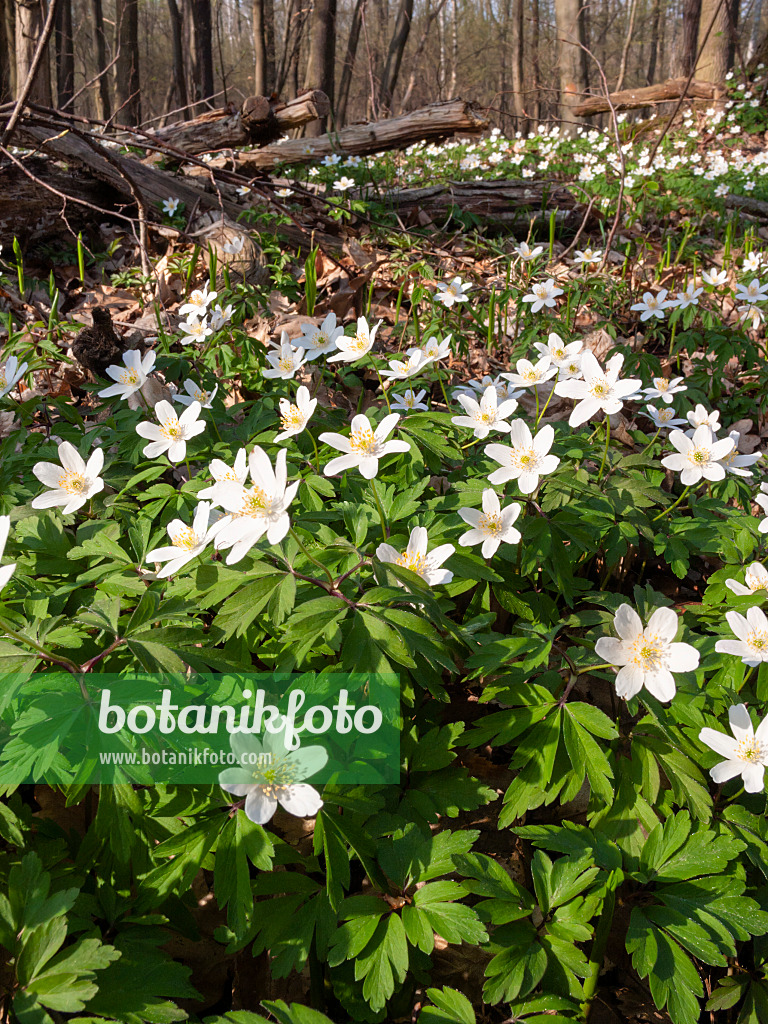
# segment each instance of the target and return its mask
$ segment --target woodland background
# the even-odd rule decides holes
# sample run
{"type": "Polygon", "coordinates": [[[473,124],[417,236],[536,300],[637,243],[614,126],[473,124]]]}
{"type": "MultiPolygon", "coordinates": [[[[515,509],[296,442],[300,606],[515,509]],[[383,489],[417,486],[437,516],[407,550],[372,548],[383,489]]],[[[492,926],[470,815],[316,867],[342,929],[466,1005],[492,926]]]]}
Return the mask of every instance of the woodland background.
{"type": "MultiPolygon", "coordinates": [[[[318,134],[353,121],[411,110],[430,102],[459,95],[482,104],[504,132],[527,131],[545,119],[575,120],[570,111],[586,95],[652,84],[693,73],[699,81],[722,82],[730,67],[755,65],[766,58],[768,10],[763,0],[603,0],[582,4],[581,0],[53,0],[55,28],[41,74],[37,76],[30,99],[42,105],[126,125],[171,122],[257,94],[289,99],[307,88],[321,89],[333,100],[330,122],[316,121],[304,128],[305,134],[318,134]]],[[[26,77],[51,0],[0,0],[0,103],[12,100],[26,77]]]]}

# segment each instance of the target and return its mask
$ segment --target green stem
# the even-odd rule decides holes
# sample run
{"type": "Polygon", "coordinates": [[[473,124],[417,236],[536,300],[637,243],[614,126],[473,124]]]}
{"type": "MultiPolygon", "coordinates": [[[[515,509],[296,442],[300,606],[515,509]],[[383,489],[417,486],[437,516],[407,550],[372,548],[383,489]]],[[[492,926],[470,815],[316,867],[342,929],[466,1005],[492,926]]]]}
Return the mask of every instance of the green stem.
{"type": "Polygon", "coordinates": [[[446,404],[446,408],[449,409],[450,405],[447,395],[442,376],[439,368],[435,363],[435,367],[440,385],[444,400],[446,404]]]}
{"type": "Polygon", "coordinates": [[[678,506],[687,496],[691,490],[691,486],[687,486],[677,500],[673,504],[662,511],[658,516],[651,520],[653,523],[662,518],[668,513],[678,506]]]}
{"type": "MultiPolygon", "coordinates": [[[[542,410],[539,416],[537,414],[536,425],[537,427],[541,419],[545,414],[548,406],[554,393],[554,389],[556,384],[559,377],[559,369],[558,373],[554,380],[552,389],[542,410]]],[[[537,398],[538,396],[538,390],[537,392],[537,398]]]]}
{"type": "Polygon", "coordinates": [[[289,530],[290,534],[296,542],[300,549],[308,560],[322,571],[327,577],[332,587],[335,587],[335,582],[333,577],[329,570],[318,560],[311,555],[292,526],[289,530]]]}
{"type": "Polygon", "coordinates": [[[319,452],[313,435],[310,432],[309,435],[314,449],[316,473],[319,475],[320,471],[319,452]]]}
{"type": "Polygon", "coordinates": [[[193,475],[191,469],[190,463],[188,458],[185,458],[185,464],[188,471],[188,478],[190,482],[191,480],[193,475]]]}
{"type": "Polygon", "coordinates": [[[598,986],[599,974],[602,967],[614,917],[616,891],[623,877],[621,870],[615,869],[610,872],[605,885],[606,889],[601,911],[595,930],[595,934],[591,949],[587,975],[583,985],[584,999],[581,1008],[584,1022],[588,1021],[593,1002],[598,986]]]}
{"type": "Polygon", "coordinates": [[[385,400],[389,412],[391,413],[391,408],[387,392],[384,386],[384,383],[380,373],[369,351],[368,358],[377,375],[385,400]]]}
{"type": "Polygon", "coordinates": [[[379,516],[382,533],[382,539],[386,542],[388,538],[385,516],[376,489],[374,480],[372,477],[370,481],[379,516]]]}
{"type": "Polygon", "coordinates": [[[537,425],[540,417],[539,410],[539,399],[538,386],[534,385],[535,396],[536,406],[536,423],[537,425]]]}
{"type": "Polygon", "coordinates": [[[662,428],[659,427],[649,443],[642,451],[640,454],[643,455],[650,449],[655,442],[659,435],[662,428]]]}
{"type": "Polygon", "coordinates": [[[605,445],[601,464],[598,476],[598,483],[602,478],[603,472],[606,462],[610,439],[610,419],[608,413],[605,414],[606,434],[605,445]]]}
{"type": "Polygon", "coordinates": [[[64,668],[72,674],[78,674],[80,670],[75,663],[64,657],[56,655],[46,649],[30,638],[14,630],[4,619],[0,618],[0,626],[6,635],[36,651],[43,658],[64,668]]]}

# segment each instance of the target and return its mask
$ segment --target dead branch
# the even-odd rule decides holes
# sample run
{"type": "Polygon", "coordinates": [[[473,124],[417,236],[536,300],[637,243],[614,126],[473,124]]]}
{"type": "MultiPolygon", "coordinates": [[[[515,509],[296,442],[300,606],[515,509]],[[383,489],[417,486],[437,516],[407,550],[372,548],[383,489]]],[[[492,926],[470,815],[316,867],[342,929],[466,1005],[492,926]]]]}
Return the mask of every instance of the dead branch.
{"type": "MultiPolygon", "coordinates": [[[[724,90],[717,84],[693,80],[689,83],[687,79],[680,78],[646,87],[621,91],[610,94],[610,101],[616,111],[637,109],[657,103],[678,99],[686,96],[693,99],[718,100],[722,95],[724,90]]],[[[589,98],[573,110],[575,116],[589,116],[610,110],[610,105],[605,96],[589,98]]]]}

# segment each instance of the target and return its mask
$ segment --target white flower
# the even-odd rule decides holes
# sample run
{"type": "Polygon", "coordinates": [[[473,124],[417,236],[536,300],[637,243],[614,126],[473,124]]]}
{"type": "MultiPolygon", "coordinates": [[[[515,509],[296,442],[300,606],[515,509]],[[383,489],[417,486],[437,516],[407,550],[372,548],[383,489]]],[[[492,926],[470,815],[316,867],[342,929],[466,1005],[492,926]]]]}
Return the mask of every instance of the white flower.
{"type": "Polygon", "coordinates": [[[217,291],[209,292],[210,282],[206,282],[203,289],[196,289],[190,294],[186,303],[179,308],[179,316],[190,314],[195,317],[204,317],[210,304],[217,296],[217,291]]]}
{"type": "MultiPolygon", "coordinates": [[[[4,515],[0,517],[0,558],[4,557],[3,556],[9,533],[10,527],[10,515],[4,515]]],[[[0,567],[0,590],[4,588],[12,576],[16,567],[16,562],[8,565],[0,567]]]]}
{"type": "Polygon", "coordinates": [[[642,389],[649,399],[661,398],[664,403],[671,404],[673,401],[673,395],[680,393],[687,390],[687,386],[680,383],[684,378],[683,377],[667,378],[662,376],[653,378],[651,386],[642,389]]]}
{"type": "Polygon", "coordinates": [[[429,411],[428,405],[422,402],[427,390],[422,390],[416,393],[411,389],[409,389],[402,395],[392,395],[391,409],[405,412],[418,410],[429,411]]]}
{"type": "Polygon", "coordinates": [[[212,392],[206,391],[199,387],[190,379],[184,380],[184,387],[187,393],[186,396],[178,393],[174,396],[174,400],[186,406],[190,405],[194,402],[198,402],[202,408],[211,408],[213,400],[218,390],[218,385],[215,385],[212,392]]]}
{"type": "Polygon", "coordinates": [[[270,822],[279,805],[290,814],[299,817],[315,816],[324,804],[314,787],[301,781],[312,776],[324,767],[329,756],[322,746],[300,747],[294,751],[287,748],[283,733],[274,734],[267,732],[260,740],[251,734],[234,733],[230,737],[231,749],[240,762],[240,766],[228,768],[219,774],[219,786],[230,794],[245,800],[243,809],[247,817],[259,826],[270,822]]]}
{"type": "Polygon", "coordinates": [[[514,400],[506,400],[499,405],[496,389],[489,384],[479,402],[467,395],[459,395],[458,400],[466,412],[465,416],[452,417],[452,423],[460,427],[466,427],[473,430],[476,438],[485,438],[491,430],[506,432],[510,431],[510,425],[504,421],[516,410],[518,403],[514,400]]]}
{"type": "Polygon", "coordinates": [[[249,186],[242,185],[237,188],[236,191],[238,195],[243,197],[249,194],[251,190],[249,186]]]}
{"type": "MultiPolygon", "coordinates": [[[[448,357],[452,354],[451,345],[452,334],[448,334],[442,341],[432,338],[427,339],[423,348],[424,362],[425,366],[429,362],[436,362],[448,357]]],[[[408,349],[408,354],[411,355],[415,349],[408,349]]]]}
{"type": "Polygon", "coordinates": [[[387,378],[394,382],[407,379],[417,374],[423,370],[427,364],[424,359],[424,354],[421,349],[417,348],[411,350],[406,361],[400,360],[395,360],[389,361],[389,365],[390,369],[381,371],[383,377],[387,378]]]}
{"type": "MultiPolygon", "coordinates": [[[[331,167],[341,163],[341,156],[334,153],[324,157],[321,164],[326,167],[331,167]]],[[[308,153],[311,154],[311,144],[308,147],[308,153]]]]}
{"type": "Polygon", "coordinates": [[[434,296],[434,301],[442,303],[447,308],[451,308],[455,303],[467,301],[468,297],[467,293],[472,287],[471,283],[465,283],[459,276],[455,276],[449,283],[441,282],[436,282],[436,286],[438,291],[434,296]]]}
{"type": "Polygon", "coordinates": [[[631,305],[631,310],[641,312],[641,321],[645,322],[653,316],[663,319],[665,310],[676,303],[671,300],[667,300],[667,289],[661,289],[656,297],[649,291],[645,291],[642,302],[631,305]]]}
{"type": "Polygon", "coordinates": [[[727,270],[718,270],[715,266],[709,271],[702,272],[702,280],[707,284],[714,287],[720,287],[726,284],[728,277],[727,270]]]}
{"type": "Polygon", "coordinates": [[[210,540],[209,527],[210,503],[200,502],[197,506],[191,528],[179,519],[175,519],[167,525],[166,529],[172,545],[158,548],[147,553],[145,561],[149,563],[156,562],[167,562],[165,566],[157,572],[157,579],[166,578],[176,573],[190,561],[203,552],[210,540]]]}
{"type": "Polygon", "coordinates": [[[161,425],[141,421],[136,427],[136,433],[152,442],[142,450],[146,458],[155,458],[163,453],[167,453],[169,461],[175,464],[186,459],[186,441],[205,430],[205,422],[197,419],[202,407],[195,401],[178,417],[170,402],[163,400],[155,404],[155,413],[161,425]]]}
{"type": "Polygon", "coordinates": [[[751,320],[753,330],[757,330],[762,322],[765,320],[765,313],[756,304],[745,304],[737,307],[737,310],[740,314],[740,321],[745,322],[751,320]]]}
{"type": "Polygon", "coordinates": [[[734,442],[734,446],[730,453],[723,457],[720,461],[727,472],[740,477],[752,477],[751,469],[745,468],[753,465],[763,457],[759,451],[757,454],[745,454],[739,453],[738,448],[739,441],[741,436],[739,431],[733,430],[729,432],[729,436],[734,442]]]}
{"type": "Polygon", "coordinates": [[[213,332],[220,330],[231,318],[234,311],[233,307],[230,303],[226,308],[222,309],[221,305],[217,304],[213,309],[211,313],[210,325],[213,332]]]}
{"type": "Polygon", "coordinates": [[[347,363],[355,362],[368,354],[373,347],[377,331],[383,320],[378,321],[373,327],[369,327],[366,317],[358,317],[356,333],[353,337],[348,337],[343,334],[338,337],[337,342],[338,352],[329,358],[327,362],[341,361],[347,363]]]}
{"type": "Polygon", "coordinates": [[[383,418],[374,431],[367,416],[363,414],[356,415],[352,420],[349,438],[337,433],[327,432],[319,435],[319,440],[332,446],[345,454],[331,460],[324,468],[324,475],[329,476],[337,475],[351,468],[358,468],[364,479],[373,479],[378,473],[380,459],[392,453],[401,453],[411,450],[408,441],[386,440],[400,419],[399,413],[391,413],[383,418]]]}
{"type": "Polygon", "coordinates": [[[99,475],[103,467],[104,454],[102,449],[96,447],[86,463],[72,444],[66,441],[58,445],[58,454],[61,466],[40,461],[34,465],[32,472],[38,480],[51,490],[33,499],[32,507],[36,509],[63,506],[63,514],[69,514],[80,508],[92,497],[103,490],[104,482],[99,475]]]}
{"type": "Polygon", "coordinates": [[[154,351],[150,351],[142,358],[139,350],[128,350],[123,353],[124,366],[110,365],[106,370],[106,374],[116,382],[98,393],[99,397],[107,398],[119,395],[121,399],[125,399],[141,389],[154,366],[156,355],[154,351]]]}
{"type": "Polygon", "coordinates": [[[187,321],[179,324],[179,329],[184,332],[187,336],[180,339],[182,345],[194,344],[202,342],[213,333],[213,329],[208,325],[208,321],[205,315],[201,320],[192,315],[187,321]]]}
{"type": "Polygon", "coordinates": [[[749,285],[736,284],[734,295],[736,301],[743,301],[750,305],[768,300],[768,284],[761,284],[757,278],[753,278],[749,285]]]}
{"type": "Polygon", "coordinates": [[[520,542],[521,534],[513,525],[521,512],[521,504],[513,503],[501,509],[498,496],[492,488],[485,488],[482,494],[482,511],[465,507],[460,508],[458,512],[461,517],[471,528],[459,538],[459,545],[464,546],[471,546],[482,542],[482,556],[487,559],[493,556],[502,542],[515,544],[520,542]]]}
{"type": "Polygon", "coordinates": [[[722,183],[715,188],[715,196],[719,198],[726,197],[729,193],[729,185],[722,183]]]}
{"type": "Polygon", "coordinates": [[[288,198],[294,194],[294,190],[287,187],[283,187],[275,190],[275,195],[280,198],[288,198]]]}
{"type": "Polygon", "coordinates": [[[745,704],[740,704],[729,707],[729,722],[733,738],[711,728],[702,728],[698,739],[726,759],[715,766],[709,771],[714,783],[721,784],[741,774],[745,791],[749,793],[758,793],[764,789],[764,767],[768,762],[768,716],[763,720],[755,731],[745,704]]]}
{"type": "Polygon", "coordinates": [[[737,640],[718,640],[714,649],[720,654],[734,654],[743,661],[745,665],[758,665],[763,661],[768,661],[768,620],[759,608],[748,608],[746,616],[733,611],[725,612],[725,617],[737,640]]]}
{"type": "Polygon", "coordinates": [[[347,176],[341,176],[338,180],[334,181],[333,187],[338,191],[344,192],[355,187],[356,182],[351,178],[347,176]]]}
{"type": "Polygon", "coordinates": [[[546,353],[534,364],[526,359],[517,360],[516,372],[505,373],[500,375],[512,383],[522,387],[534,387],[554,377],[558,372],[558,367],[551,364],[550,354],[546,353]]]}
{"type": "Polygon", "coordinates": [[[246,449],[239,449],[232,469],[219,459],[212,460],[209,469],[216,482],[198,492],[198,497],[202,499],[211,499],[214,504],[220,504],[219,499],[223,484],[232,482],[244,485],[248,477],[247,454],[246,449]]]}
{"type": "Polygon", "coordinates": [[[280,398],[280,411],[282,431],[276,437],[274,441],[278,442],[303,432],[317,405],[317,399],[310,399],[309,389],[303,385],[298,388],[296,398],[296,404],[292,404],[287,398],[280,398]]]}
{"type": "Polygon", "coordinates": [[[742,265],[742,272],[755,272],[759,270],[761,266],[761,257],[759,253],[752,251],[744,259],[742,265]]]}
{"type": "Polygon", "coordinates": [[[543,251],[543,246],[537,246],[533,249],[531,249],[527,242],[522,242],[512,250],[524,261],[530,261],[538,257],[543,251]]]}
{"type": "Polygon", "coordinates": [[[631,378],[619,380],[618,376],[624,361],[623,355],[618,353],[610,359],[603,370],[592,352],[587,350],[583,355],[581,368],[584,380],[567,379],[558,382],[555,387],[555,394],[576,400],[577,404],[572,411],[569,420],[569,425],[573,428],[584,423],[601,410],[608,416],[620,411],[625,400],[636,393],[642,382],[631,378]]]}
{"type": "Polygon", "coordinates": [[[180,201],[178,198],[170,197],[162,202],[162,210],[171,217],[174,216],[179,205],[180,201]]]}
{"type": "Polygon", "coordinates": [[[322,355],[326,355],[337,349],[337,341],[344,333],[342,326],[337,326],[336,314],[331,310],[326,316],[320,326],[309,324],[301,325],[302,335],[298,342],[305,350],[307,362],[322,355]]]}
{"type": "Polygon", "coordinates": [[[703,405],[697,404],[694,410],[687,413],[687,419],[693,429],[686,432],[688,437],[692,437],[695,429],[703,425],[709,426],[713,433],[716,433],[720,427],[719,422],[720,413],[717,409],[709,413],[703,405]]]}
{"type": "Polygon", "coordinates": [[[229,255],[237,255],[242,251],[245,241],[244,236],[238,235],[230,241],[223,244],[222,247],[223,252],[229,255]]]}
{"type": "Polygon", "coordinates": [[[583,265],[587,264],[600,262],[603,254],[603,250],[592,250],[590,247],[583,251],[576,250],[574,258],[574,263],[583,265]]]}
{"type": "Polygon", "coordinates": [[[428,533],[425,527],[415,527],[411,532],[407,547],[404,552],[399,552],[392,546],[386,543],[380,544],[376,550],[376,556],[380,561],[397,565],[415,572],[430,586],[450,583],[453,578],[453,572],[440,568],[445,560],[454,553],[455,547],[451,544],[442,545],[428,552],[428,533]]]}
{"type": "Polygon", "coordinates": [[[16,357],[12,355],[7,358],[3,367],[0,367],[0,398],[9,393],[24,374],[29,366],[26,362],[19,365],[16,357]]]}
{"type": "Polygon", "coordinates": [[[298,370],[303,366],[306,361],[303,348],[294,348],[288,337],[287,332],[283,331],[281,335],[281,341],[278,349],[267,353],[266,358],[272,369],[263,370],[263,377],[270,379],[279,378],[285,380],[293,378],[298,370]]]}
{"type": "Polygon", "coordinates": [[[583,348],[583,342],[579,340],[566,344],[558,334],[553,332],[549,334],[547,343],[535,342],[533,347],[544,357],[548,356],[554,366],[562,369],[566,368],[577,359],[580,366],[580,354],[583,348]]]}
{"type": "Polygon", "coordinates": [[[524,494],[533,493],[538,486],[540,477],[554,472],[560,462],[559,458],[549,453],[554,440],[554,429],[551,424],[547,424],[533,437],[529,428],[522,420],[514,420],[510,425],[510,435],[511,447],[496,443],[488,445],[485,449],[485,454],[503,467],[491,473],[488,479],[494,485],[503,484],[510,480],[517,480],[519,489],[524,494]]]}
{"type": "Polygon", "coordinates": [[[563,290],[556,287],[553,278],[549,278],[545,282],[533,285],[531,292],[522,297],[522,302],[531,302],[531,312],[535,313],[544,307],[550,308],[554,308],[556,304],[556,297],[563,294],[563,290]]]}
{"type": "Polygon", "coordinates": [[[749,596],[760,590],[768,591],[768,572],[760,562],[753,562],[747,568],[745,572],[745,585],[733,579],[726,579],[725,586],[738,596],[749,596]]]}
{"type": "Polygon", "coordinates": [[[268,544],[273,545],[283,540],[290,528],[288,509],[300,485],[300,481],[287,485],[287,451],[283,448],[278,452],[274,469],[265,451],[256,445],[252,451],[248,460],[252,485],[249,489],[240,482],[226,481],[217,486],[217,502],[231,514],[214,525],[216,549],[231,549],[226,560],[227,566],[239,562],[266,532],[268,544]]]}
{"type": "Polygon", "coordinates": [[[676,304],[680,309],[685,309],[692,305],[698,306],[698,298],[703,292],[703,287],[696,288],[694,282],[690,282],[683,291],[677,293],[676,304]]]}
{"type": "Polygon", "coordinates": [[[675,418],[675,410],[670,406],[665,406],[659,409],[650,405],[646,406],[648,411],[647,414],[657,428],[669,428],[686,424],[684,419],[675,418]]]}
{"type": "MultiPolygon", "coordinates": [[[[758,493],[755,497],[755,501],[762,509],[766,514],[766,518],[761,521],[758,526],[758,531],[761,533],[768,533],[768,493],[758,493]]],[[[761,485],[761,490],[765,492],[766,484],[761,485]]]]}
{"type": "Polygon", "coordinates": [[[488,375],[484,375],[481,381],[470,380],[467,385],[461,385],[453,390],[452,397],[458,398],[460,394],[472,395],[482,395],[488,386],[494,386],[497,392],[497,396],[502,400],[517,398],[521,396],[524,392],[521,390],[510,389],[509,382],[503,379],[501,375],[494,379],[488,375]]]}
{"type": "Polygon", "coordinates": [[[674,697],[676,690],[673,673],[694,671],[699,665],[699,653],[690,644],[674,642],[678,629],[678,617],[672,609],[667,607],[657,608],[652,614],[645,629],[637,612],[629,604],[622,604],[614,616],[614,626],[619,638],[600,637],[595,648],[597,655],[612,665],[621,666],[616,678],[617,695],[626,699],[634,697],[644,687],[660,701],[669,701],[674,697]]]}
{"type": "Polygon", "coordinates": [[[714,482],[725,478],[725,470],[721,461],[735,446],[732,438],[716,440],[710,427],[703,425],[695,429],[691,439],[679,430],[672,430],[669,435],[669,441],[678,452],[662,458],[661,463],[664,467],[681,474],[681,482],[686,486],[696,484],[703,478],[714,482]]]}

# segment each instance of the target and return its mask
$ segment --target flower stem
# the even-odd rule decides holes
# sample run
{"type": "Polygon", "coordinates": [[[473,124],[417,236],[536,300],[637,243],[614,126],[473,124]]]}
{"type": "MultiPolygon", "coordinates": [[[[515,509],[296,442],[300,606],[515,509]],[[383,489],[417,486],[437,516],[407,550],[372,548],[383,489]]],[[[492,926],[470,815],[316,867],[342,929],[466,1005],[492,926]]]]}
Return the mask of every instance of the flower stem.
{"type": "Polygon", "coordinates": [[[0,626],[6,635],[36,651],[44,659],[61,666],[71,673],[75,674],[79,673],[80,669],[75,663],[64,657],[56,655],[46,649],[30,638],[14,630],[4,619],[0,618],[0,626]]]}
{"type": "Polygon", "coordinates": [[[598,987],[599,974],[602,967],[613,921],[615,906],[616,890],[623,879],[623,875],[620,869],[613,869],[610,873],[606,882],[601,912],[596,926],[588,966],[588,972],[583,986],[584,1000],[582,1007],[583,1020],[588,1021],[592,1004],[598,987]]]}
{"type": "Polygon", "coordinates": [[[370,353],[368,354],[369,360],[377,375],[385,400],[389,412],[391,412],[391,407],[387,392],[384,386],[384,383],[378,368],[375,363],[370,353]]]}
{"type": "MultiPolygon", "coordinates": [[[[539,415],[537,415],[536,424],[537,428],[541,419],[544,415],[554,393],[554,385],[557,381],[557,376],[556,378],[551,391],[544,406],[539,415]]],[[[538,396],[538,389],[537,391],[537,398],[538,396]]],[[[558,372],[558,378],[559,376],[559,370],[558,372]]]]}
{"type": "Polygon", "coordinates": [[[313,435],[308,431],[313,446],[315,457],[315,468],[318,475],[320,474],[320,469],[319,454],[316,442],[313,435]]]}
{"type": "Polygon", "coordinates": [[[678,506],[687,496],[691,489],[690,484],[681,494],[677,500],[670,506],[665,509],[650,521],[655,522],[662,518],[668,513],[678,506]]]}
{"type": "Polygon", "coordinates": [[[332,587],[336,585],[333,577],[329,570],[318,560],[311,555],[294,529],[290,527],[289,532],[307,559],[321,570],[327,577],[332,587]]]}
{"type": "Polygon", "coordinates": [[[383,540],[386,542],[388,538],[388,534],[385,517],[375,485],[374,479],[372,477],[370,481],[375,501],[378,511],[381,527],[383,540]]]}
{"type": "Polygon", "coordinates": [[[655,442],[659,435],[662,428],[659,427],[649,443],[642,451],[640,454],[642,455],[646,453],[652,446],[655,442]]]}
{"type": "Polygon", "coordinates": [[[439,367],[435,363],[435,367],[440,385],[444,400],[446,404],[446,408],[449,409],[450,407],[449,401],[447,395],[442,376],[439,367]]]}
{"type": "Polygon", "coordinates": [[[598,483],[602,478],[602,477],[606,462],[610,439],[610,419],[607,412],[605,415],[606,430],[605,439],[605,445],[601,464],[598,476],[598,483]]]}

